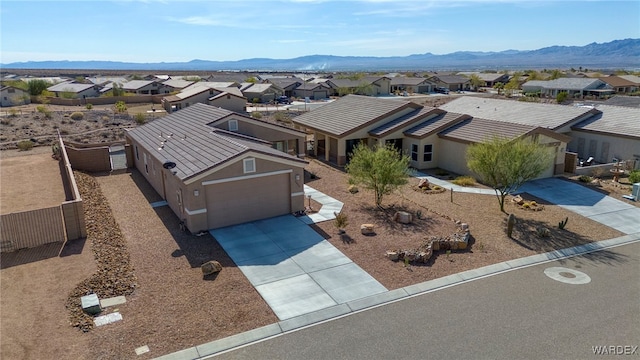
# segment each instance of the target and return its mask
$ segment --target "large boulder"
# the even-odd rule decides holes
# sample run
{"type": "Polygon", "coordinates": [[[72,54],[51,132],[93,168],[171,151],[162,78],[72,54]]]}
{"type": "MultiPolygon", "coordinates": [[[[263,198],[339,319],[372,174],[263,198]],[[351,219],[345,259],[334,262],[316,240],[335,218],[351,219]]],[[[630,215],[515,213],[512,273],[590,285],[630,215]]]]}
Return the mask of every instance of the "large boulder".
{"type": "Polygon", "coordinates": [[[395,221],[404,224],[410,224],[412,221],[412,214],[409,213],[404,211],[399,211],[395,213],[394,218],[395,221]]]}
{"type": "Polygon", "coordinates": [[[362,224],[360,228],[363,235],[375,235],[375,228],[374,224],[362,224]]]}

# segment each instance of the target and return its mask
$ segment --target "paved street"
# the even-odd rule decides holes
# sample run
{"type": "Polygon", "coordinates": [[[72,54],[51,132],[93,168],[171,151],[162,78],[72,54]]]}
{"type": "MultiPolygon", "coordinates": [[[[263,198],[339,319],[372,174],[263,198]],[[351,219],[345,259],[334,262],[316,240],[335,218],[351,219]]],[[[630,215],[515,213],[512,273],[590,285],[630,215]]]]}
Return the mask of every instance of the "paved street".
{"type": "MultiPolygon", "coordinates": [[[[468,359],[570,359],[603,358],[593,354],[592,346],[630,346],[629,351],[640,343],[640,242],[637,242],[568,259],[541,264],[463,283],[289,333],[219,355],[215,359],[378,359],[405,358],[468,359]],[[560,282],[545,275],[545,271],[555,267],[564,268],[555,276],[568,282],[583,282],[579,284],[560,282]]],[[[636,350],[636,355],[629,358],[639,358],[640,350],[636,350]]]]}

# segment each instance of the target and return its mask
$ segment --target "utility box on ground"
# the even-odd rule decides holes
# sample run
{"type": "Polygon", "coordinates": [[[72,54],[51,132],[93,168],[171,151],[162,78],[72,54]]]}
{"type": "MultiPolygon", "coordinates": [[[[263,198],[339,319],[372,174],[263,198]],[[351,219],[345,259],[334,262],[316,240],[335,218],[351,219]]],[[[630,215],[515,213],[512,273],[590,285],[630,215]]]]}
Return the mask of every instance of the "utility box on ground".
{"type": "Polygon", "coordinates": [[[98,297],[96,293],[84,296],[81,297],[81,303],[83,311],[91,315],[94,315],[99,313],[102,311],[100,303],[100,302],[98,297]]]}

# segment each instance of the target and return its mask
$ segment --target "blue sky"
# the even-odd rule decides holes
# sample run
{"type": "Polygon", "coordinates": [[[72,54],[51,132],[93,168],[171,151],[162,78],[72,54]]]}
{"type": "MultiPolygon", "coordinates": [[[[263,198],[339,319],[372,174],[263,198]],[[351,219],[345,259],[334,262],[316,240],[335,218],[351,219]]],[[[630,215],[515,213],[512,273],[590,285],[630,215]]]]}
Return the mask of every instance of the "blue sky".
{"type": "Polygon", "coordinates": [[[547,1],[417,0],[413,1],[393,0],[230,0],[184,1],[167,0],[59,1],[1,0],[0,4],[1,50],[0,63],[52,60],[103,60],[137,62],[169,62],[194,60],[236,60],[250,58],[289,58],[316,54],[350,56],[401,56],[424,53],[444,54],[459,51],[474,51],[531,50],[553,45],[582,46],[592,42],[605,42],[627,38],[640,38],[640,1],[547,1]]]}

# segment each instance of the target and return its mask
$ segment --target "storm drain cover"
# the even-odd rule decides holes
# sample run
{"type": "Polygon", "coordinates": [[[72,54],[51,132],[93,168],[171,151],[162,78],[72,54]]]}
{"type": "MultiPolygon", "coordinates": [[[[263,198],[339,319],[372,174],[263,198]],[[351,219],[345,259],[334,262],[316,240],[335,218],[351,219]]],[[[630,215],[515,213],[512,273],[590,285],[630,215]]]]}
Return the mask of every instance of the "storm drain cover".
{"type": "Polygon", "coordinates": [[[564,283],[571,284],[586,284],[590,282],[591,278],[586,274],[582,272],[573,269],[562,267],[551,267],[544,270],[544,274],[550,278],[564,283]]]}

